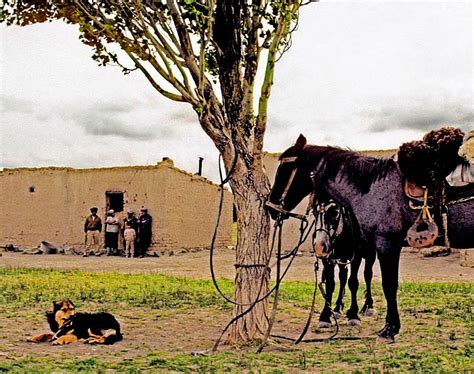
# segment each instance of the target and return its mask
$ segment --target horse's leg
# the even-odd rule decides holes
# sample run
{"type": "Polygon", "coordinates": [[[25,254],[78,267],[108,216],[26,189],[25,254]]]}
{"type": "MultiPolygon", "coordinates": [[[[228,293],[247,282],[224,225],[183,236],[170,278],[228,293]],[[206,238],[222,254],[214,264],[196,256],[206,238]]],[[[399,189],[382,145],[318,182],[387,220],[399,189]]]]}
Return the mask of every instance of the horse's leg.
{"type": "Polygon", "coordinates": [[[347,312],[348,324],[353,326],[360,325],[360,319],[358,315],[358,309],[359,311],[357,300],[357,293],[359,284],[358,277],[358,272],[361,262],[361,257],[356,255],[351,264],[351,271],[348,283],[351,294],[351,304],[350,308],[347,312]]]}
{"type": "Polygon", "coordinates": [[[348,266],[346,265],[339,265],[339,292],[334,311],[335,317],[338,318],[342,315],[342,313],[344,306],[344,301],[343,301],[345,293],[345,288],[347,283],[348,273],[348,266]]]}
{"type": "Polygon", "coordinates": [[[334,265],[325,259],[322,260],[323,266],[323,272],[322,276],[325,281],[326,301],[323,309],[320,315],[318,327],[321,328],[327,328],[331,327],[331,322],[330,318],[332,313],[330,308],[332,300],[332,296],[335,288],[334,271],[334,265]]]}
{"type": "Polygon", "coordinates": [[[364,278],[366,285],[365,303],[360,312],[365,316],[372,316],[376,313],[373,304],[372,294],[371,287],[371,283],[373,275],[373,266],[376,259],[376,251],[369,251],[365,260],[364,274],[364,278]]]}
{"type": "Polygon", "coordinates": [[[398,311],[397,300],[399,262],[401,249],[401,246],[394,242],[382,237],[377,237],[375,243],[377,246],[377,254],[379,259],[382,277],[382,285],[387,304],[386,325],[378,332],[379,337],[384,338],[392,342],[393,342],[400,329],[400,320],[398,311]]]}

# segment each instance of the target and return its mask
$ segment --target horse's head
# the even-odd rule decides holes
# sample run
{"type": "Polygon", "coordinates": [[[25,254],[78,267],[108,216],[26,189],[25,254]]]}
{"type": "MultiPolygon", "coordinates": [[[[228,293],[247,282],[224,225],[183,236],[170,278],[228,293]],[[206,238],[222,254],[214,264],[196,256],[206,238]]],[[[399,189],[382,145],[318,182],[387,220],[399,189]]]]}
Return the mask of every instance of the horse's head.
{"type": "Polygon", "coordinates": [[[313,246],[316,256],[320,258],[325,258],[334,253],[333,245],[337,237],[342,234],[344,227],[344,214],[343,207],[330,199],[330,200],[323,202],[317,202],[314,207],[313,211],[316,218],[315,229],[313,240],[313,246]]]}
{"type": "Polygon", "coordinates": [[[275,221],[279,216],[284,219],[288,217],[288,213],[298,205],[301,200],[312,191],[312,184],[310,174],[310,167],[304,152],[304,148],[306,145],[306,138],[301,134],[297,140],[295,145],[283,152],[279,159],[280,163],[276,173],[275,179],[267,204],[271,216],[275,221]]]}

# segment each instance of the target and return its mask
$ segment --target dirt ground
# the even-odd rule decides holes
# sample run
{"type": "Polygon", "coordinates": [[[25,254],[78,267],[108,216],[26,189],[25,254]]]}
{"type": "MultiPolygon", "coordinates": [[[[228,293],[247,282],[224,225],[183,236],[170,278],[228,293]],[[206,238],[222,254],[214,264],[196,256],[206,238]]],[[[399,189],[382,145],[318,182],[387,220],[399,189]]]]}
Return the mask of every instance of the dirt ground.
{"type": "MultiPolygon", "coordinates": [[[[0,316],[0,361],[29,357],[72,358],[103,358],[127,360],[156,351],[175,353],[180,352],[202,351],[210,348],[228,319],[230,312],[196,308],[192,310],[180,312],[135,307],[128,305],[116,305],[110,312],[117,316],[123,327],[123,331],[126,341],[108,347],[77,344],[58,347],[47,344],[32,344],[26,342],[27,335],[43,333],[49,330],[39,306],[32,309],[27,317],[15,310],[5,309],[0,316]]],[[[140,259],[130,259],[106,256],[85,258],[71,255],[29,255],[17,253],[3,253],[0,259],[0,267],[17,267],[71,269],[94,272],[145,273],[158,273],[210,280],[209,265],[209,251],[200,252],[140,259]]],[[[459,252],[446,257],[426,258],[419,253],[402,253],[401,266],[401,277],[402,281],[474,282],[474,268],[460,267],[459,262],[459,252]]],[[[293,331],[300,331],[307,316],[307,310],[298,310],[289,313],[283,309],[277,318],[274,333],[287,335],[293,331]]],[[[286,279],[291,280],[313,280],[312,257],[304,255],[297,257],[286,279]]],[[[218,277],[232,279],[234,275],[234,251],[224,250],[217,253],[215,259],[215,266],[218,277]]],[[[366,336],[374,333],[383,323],[383,315],[378,315],[368,319],[364,318],[363,326],[356,328],[344,327],[341,334],[366,336]]],[[[81,310],[96,311],[97,305],[82,304],[81,310]]],[[[379,268],[376,264],[374,277],[376,281],[380,279],[379,268]]],[[[319,332],[317,336],[326,336],[328,332],[319,332]]],[[[381,305],[384,301],[376,299],[376,304],[381,305]]]]}
{"type": "MultiPolygon", "coordinates": [[[[169,256],[130,259],[110,256],[90,257],[84,258],[78,255],[31,255],[16,253],[4,253],[0,258],[0,266],[36,268],[49,268],[65,270],[70,270],[74,269],[93,272],[146,273],[160,273],[199,279],[210,279],[209,262],[209,251],[201,251],[200,252],[188,253],[169,256]]],[[[400,267],[400,281],[448,282],[474,282],[474,268],[460,266],[460,256],[457,252],[445,257],[424,257],[420,254],[407,251],[402,251],[400,267]]],[[[301,255],[296,258],[285,278],[287,280],[314,280],[313,258],[308,255],[301,255]]],[[[217,251],[214,259],[216,276],[219,278],[233,279],[234,275],[235,252],[229,249],[217,251]]],[[[377,261],[374,270],[374,281],[381,280],[379,267],[377,261]]]]}

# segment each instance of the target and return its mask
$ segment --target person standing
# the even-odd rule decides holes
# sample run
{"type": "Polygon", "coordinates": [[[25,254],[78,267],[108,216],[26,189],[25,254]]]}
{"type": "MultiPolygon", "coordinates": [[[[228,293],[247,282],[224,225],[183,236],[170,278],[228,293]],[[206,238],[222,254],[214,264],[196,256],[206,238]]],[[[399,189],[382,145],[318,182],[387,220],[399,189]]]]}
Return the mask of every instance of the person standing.
{"type": "Polygon", "coordinates": [[[107,250],[107,255],[118,255],[118,244],[119,228],[120,224],[119,220],[115,215],[114,209],[110,209],[107,214],[107,217],[105,221],[105,247],[107,250]]]}
{"type": "Polygon", "coordinates": [[[84,252],[83,257],[87,257],[91,250],[96,256],[100,256],[100,235],[102,228],[102,224],[101,219],[97,215],[98,208],[93,206],[90,210],[91,214],[86,219],[84,226],[85,237],[86,247],[84,252]]]}
{"type": "Polygon", "coordinates": [[[135,241],[137,236],[136,233],[135,229],[131,227],[130,223],[125,223],[124,235],[125,245],[125,257],[133,258],[135,255],[135,241]]]}
{"type": "Polygon", "coordinates": [[[143,207],[140,211],[140,215],[138,219],[138,256],[142,259],[146,254],[148,249],[151,244],[152,234],[152,216],[148,214],[148,210],[143,207]]]}
{"type": "MultiPolygon", "coordinates": [[[[126,224],[130,225],[130,228],[133,228],[135,232],[135,235],[138,231],[138,222],[133,210],[129,209],[127,212],[127,216],[125,218],[123,222],[122,231],[123,242],[123,246],[124,250],[126,247],[125,234],[126,224]]],[[[135,238],[135,243],[133,244],[136,244],[136,240],[135,238]]]]}

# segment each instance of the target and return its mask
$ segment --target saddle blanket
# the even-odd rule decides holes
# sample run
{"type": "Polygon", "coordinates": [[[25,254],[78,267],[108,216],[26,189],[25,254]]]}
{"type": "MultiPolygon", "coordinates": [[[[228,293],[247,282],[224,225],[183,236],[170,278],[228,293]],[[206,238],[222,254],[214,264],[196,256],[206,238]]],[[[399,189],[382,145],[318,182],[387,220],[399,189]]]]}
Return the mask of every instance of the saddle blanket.
{"type": "Polygon", "coordinates": [[[472,165],[474,165],[474,130],[472,130],[466,134],[463,140],[463,143],[460,148],[458,154],[466,160],[472,165]]]}
{"type": "Polygon", "coordinates": [[[457,166],[446,178],[446,180],[450,186],[455,187],[460,187],[465,186],[471,183],[474,183],[474,165],[469,163],[462,163],[457,166]]]}

